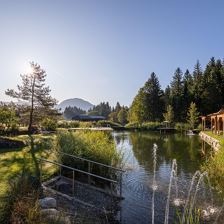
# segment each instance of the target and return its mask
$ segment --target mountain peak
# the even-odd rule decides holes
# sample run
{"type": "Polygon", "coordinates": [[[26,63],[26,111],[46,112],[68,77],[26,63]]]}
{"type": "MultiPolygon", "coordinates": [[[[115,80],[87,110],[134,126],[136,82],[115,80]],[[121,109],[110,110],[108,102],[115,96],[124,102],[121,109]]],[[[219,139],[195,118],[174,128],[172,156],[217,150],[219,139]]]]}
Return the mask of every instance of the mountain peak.
{"type": "Polygon", "coordinates": [[[70,106],[71,107],[76,107],[81,109],[87,111],[93,107],[94,105],[87,101],[80,98],[69,98],[71,99],[67,99],[58,104],[57,108],[62,110],[63,112],[65,109],[65,108],[70,106]]]}

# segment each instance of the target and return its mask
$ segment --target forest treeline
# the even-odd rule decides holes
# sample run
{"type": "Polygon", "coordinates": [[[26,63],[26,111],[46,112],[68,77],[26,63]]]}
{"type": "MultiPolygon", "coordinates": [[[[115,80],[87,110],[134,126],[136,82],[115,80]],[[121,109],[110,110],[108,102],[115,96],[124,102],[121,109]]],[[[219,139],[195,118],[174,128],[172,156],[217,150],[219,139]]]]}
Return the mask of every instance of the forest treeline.
{"type": "Polygon", "coordinates": [[[139,123],[151,121],[160,121],[164,120],[164,113],[169,106],[171,106],[173,110],[175,122],[186,122],[188,114],[187,114],[192,102],[196,104],[197,111],[202,115],[216,112],[221,108],[224,103],[224,61],[216,60],[213,56],[206,66],[204,72],[198,60],[192,72],[188,69],[184,72],[179,68],[177,68],[173,75],[171,83],[167,86],[165,90],[162,90],[157,75],[153,72],[142,88],[140,88],[132,103],[132,104],[129,110],[128,118],[129,122],[137,122],[139,123]]]}
{"type": "Polygon", "coordinates": [[[146,122],[162,121],[166,120],[165,112],[166,114],[173,113],[170,115],[172,122],[186,122],[189,118],[189,109],[193,106],[200,115],[204,115],[218,111],[224,104],[224,61],[216,60],[212,57],[203,71],[199,61],[197,61],[191,73],[189,69],[183,72],[180,68],[176,69],[169,85],[164,90],[162,89],[157,75],[153,71],[149,78],[145,83],[143,87],[140,88],[137,94],[134,98],[130,108],[122,106],[118,103],[114,108],[110,106],[108,102],[103,102],[91,109],[87,114],[92,115],[100,115],[115,122],[118,122],[123,124],[136,122],[140,124],[146,122]],[[194,102],[194,106],[190,104],[194,102]]]}

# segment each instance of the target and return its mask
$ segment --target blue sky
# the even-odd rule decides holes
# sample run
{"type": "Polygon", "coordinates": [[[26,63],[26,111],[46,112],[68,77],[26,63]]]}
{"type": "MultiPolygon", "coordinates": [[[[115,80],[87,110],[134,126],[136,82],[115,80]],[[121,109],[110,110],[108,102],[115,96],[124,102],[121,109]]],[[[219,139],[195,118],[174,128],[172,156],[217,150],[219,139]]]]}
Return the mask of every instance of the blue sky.
{"type": "Polygon", "coordinates": [[[191,71],[198,58],[203,68],[212,56],[223,59],[224,47],[224,31],[223,27],[224,15],[224,1],[194,0],[183,1],[179,0],[157,0],[153,1],[133,0],[72,0],[26,0],[0,0],[0,26],[1,30],[0,37],[0,100],[9,100],[3,92],[8,88],[14,88],[20,81],[20,74],[26,72],[26,68],[29,61],[34,61],[40,64],[48,73],[47,82],[52,90],[52,95],[60,101],[68,98],[79,97],[96,104],[102,101],[109,101],[113,106],[118,100],[121,104],[130,105],[139,88],[143,85],[153,70],[158,76],[162,88],[169,84],[176,68],[180,66],[183,71],[188,67],[191,71]]]}

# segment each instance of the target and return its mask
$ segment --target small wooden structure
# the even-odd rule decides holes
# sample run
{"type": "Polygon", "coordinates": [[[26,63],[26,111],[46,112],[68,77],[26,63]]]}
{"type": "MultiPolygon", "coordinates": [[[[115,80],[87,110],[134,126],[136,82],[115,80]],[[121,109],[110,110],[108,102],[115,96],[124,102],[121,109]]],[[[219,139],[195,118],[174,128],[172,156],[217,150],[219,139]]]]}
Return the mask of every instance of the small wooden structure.
{"type": "Polygon", "coordinates": [[[206,121],[210,121],[211,125],[211,129],[212,133],[219,135],[221,135],[221,133],[224,137],[224,105],[218,112],[210,114],[206,116],[201,116],[202,124],[202,130],[205,130],[206,128],[206,121]]]}

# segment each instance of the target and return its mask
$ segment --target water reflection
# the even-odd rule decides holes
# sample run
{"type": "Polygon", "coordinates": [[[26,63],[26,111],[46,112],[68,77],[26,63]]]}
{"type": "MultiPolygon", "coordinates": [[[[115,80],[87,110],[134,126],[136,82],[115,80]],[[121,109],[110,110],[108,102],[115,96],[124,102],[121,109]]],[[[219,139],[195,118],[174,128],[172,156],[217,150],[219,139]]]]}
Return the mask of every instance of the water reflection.
{"type": "MultiPolygon", "coordinates": [[[[163,223],[164,221],[165,207],[172,162],[174,158],[177,160],[178,167],[177,171],[178,179],[178,184],[182,194],[186,193],[190,181],[195,171],[199,169],[204,159],[204,155],[201,150],[204,146],[204,153],[207,150],[205,145],[203,146],[198,136],[189,136],[178,134],[172,134],[166,135],[153,132],[116,132],[114,136],[118,149],[124,153],[124,158],[126,165],[127,171],[124,177],[123,192],[125,199],[122,203],[122,223],[150,223],[152,215],[151,212],[151,207],[153,174],[153,160],[152,155],[154,142],[158,145],[157,155],[156,178],[158,188],[155,194],[155,223],[163,223]]],[[[172,207],[170,213],[169,223],[174,223],[174,218],[176,210],[172,207]]]]}

